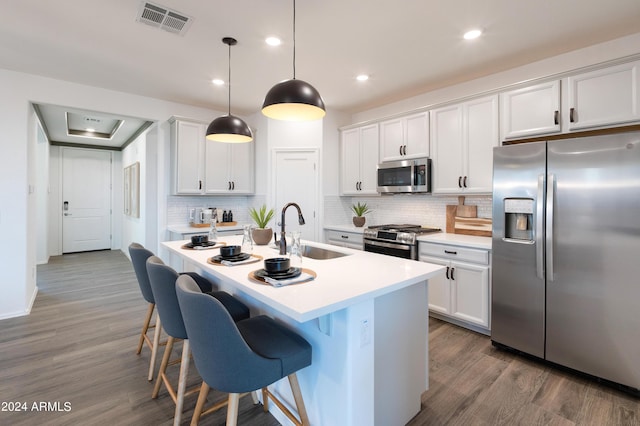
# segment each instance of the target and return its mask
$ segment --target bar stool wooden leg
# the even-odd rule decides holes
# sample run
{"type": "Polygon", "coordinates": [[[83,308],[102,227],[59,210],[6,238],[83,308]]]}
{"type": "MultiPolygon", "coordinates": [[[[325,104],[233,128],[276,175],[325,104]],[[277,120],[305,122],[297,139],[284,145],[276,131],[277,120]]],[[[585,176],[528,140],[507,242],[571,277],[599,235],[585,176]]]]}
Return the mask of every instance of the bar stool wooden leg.
{"type": "Polygon", "coordinates": [[[301,423],[305,426],[309,426],[309,421],[308,417],[297,378],[296,372],[288,376],[289,381],[297,408],[301,423]]]}
{"type": "Polygon", "coordinates": [[[155,305],[150,303],[146,314],[141,333],[139,341],[137,348],[136,354],[140,354],[142,350],[143,345],[145,341],[145,337],[149,328],[154,310],[155,305]]]}
{"type": "Polygon", "coordinates": [[[148,377],[148,381],[152,381],[154,373],[157,355],[159,344],[160,346],[160,339],[162,331],[160,315],[156,313],[156,319],[154,333],[153,344],[151,350],[151,356],[148,377]]]}
{"type": "Polygon", "coordinates": [[[210,388],[203,380],[200,390],[199,396],[197,402],[191,422],[191,426],[197,426],[198,423],[203,411],[204,411],[204,407],[210,388]]]}
{"type": "Polygon", "coordinates": [[[168,338],[163,357],[154,388],[152,395],[153,399],[157,398],[159,393],[160,387],[164,380],[165,373],[169,362],[175,339],[171,335],[168,338]]]}
{"type": "Polygon", "coordinates": [[[236,393],[230,393],[228,401],[226,425],[229,426],[237,426],[237,420],[239,404],[239,400],[240,394],[236,393]]]}
{"type": "Polygon", "coordinates": [[[182,354],[179,377],[177,397],[174,418],[174,426],[179,426],[180,424],[182,412],[189,366],[190,356],[191,350],[190,352],[189,340],[185,339],[183,342],[182,354]]]}
{"type": "Polygon", "coordinates": [[[267,388],[265,387],[266,388],[262,388],[262,396],[263,406],[263,410],[265,413],[269,411],[268,406],[269,397],[268,396],[267,388]]]}

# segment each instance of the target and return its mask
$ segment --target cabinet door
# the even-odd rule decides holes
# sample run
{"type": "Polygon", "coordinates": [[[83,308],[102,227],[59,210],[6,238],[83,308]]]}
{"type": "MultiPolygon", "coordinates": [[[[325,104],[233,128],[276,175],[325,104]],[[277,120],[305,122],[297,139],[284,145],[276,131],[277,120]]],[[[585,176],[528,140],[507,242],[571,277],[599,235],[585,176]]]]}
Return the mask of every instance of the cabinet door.
{"type": "Polygon", "coordinates": [[[464,321],[487,327],[489,326],[489,267],[457,262],[452,262],[450,271],[451,281],[451,315],[464,321]]]}
{"type": "Polygon", "coordinates": [[[231,192],[231,181],[230,172],[231,168],[230,153],[231,144],[211,141],[206,141],[205,170],[206,194],[225,194],[231,192]]]}
{"type": "Polygon", "coordinates": [[[229,148],[231,157],[230,162],[231,163],[230,178],[232,185],[231,193],[236,194],[250,194],[254,193],[255,182],[254,171],[255,167],[254,148],[254,142],[231,144],[229,148]]]}
{"type": "Polygon", "coordinates": [[[357,195],[358,193],[360,178],[360,128],[356,128],[343,131],[341,137],[341,183],[341,195],[357,195]]]}
{"type": "Polygon", "coordinates": [[[463,145],[464,153],[464,164],[463,189],[464,193],[492,193],[493,161],[493,148],[499,145],[498,124],[498,96],[493,96],[464,103],[464,110],[465,125],[463,127],[465,132],[463,145]]]}
{"type": "Polygon", "coordinates": [[[560,80],[556,80],[501,93],[500,98],[502,139],[517,139],[531,136],[557,133],[561,132],[560,117],[560,80]]]}
{"type": "Polygon", "coordinates": [[[431,141],[433,156],[432,170],[433,176],[432,193],[459,193],[463,191],[461,186],[463,173],[462,150],[463,141],[462,120],[462,105],[454,105],[431,111],[431,141]]]}
{"type": "Polygon", "coordinates": [[[405,141],[404,137],[403,120],[401,117],[396,119],[388,120],[380,123],[380,158],[382,162],[400,160],[405,158],[404,153],[404,149],[405,141]]]}
{"type": "MultiPolygon", "coordinates": [[[[451,314],[451,283],[446,275],[439,275],[429,279],[428,286],[428,300],[429,310],[439,313],[449,315],[451,314]]],[[[420,256],[420,261],[422,261],[439,265],[450,267],[451,263],[442,259],[431,257],[424,257],[420,256]]]]}
{"type": "Polygon", "coordinates": [[[378,151],[379,153],[379,137],[378,124],[362,127],[360,134],[360,148],[359,187],[358,195],[377,195],[377,166],[379,161],[378,151]]]}
{"type": "Polygon", "coordinates": [[[175,158],[174,168],[175,194],[201,194],[203,191],[203,182],[204,178],[202,157],[205,138],[205,130],[203,124],[185,121],[176,120],[172,125],[172,142],[174,146],[173,150],[175,158]]]}
{"type": "Polygon", "coordinates": [[[406,152],[404,158],[420,158],[429,156],[429,112],[424,112],[405,117],[405,138],[406,152]]]}
{"type": "Polygon", "coordinates": [[[639,61],[606,68],[573,76],[568,78],[569,114],[569,120],[568,129],[572,130],[631,122],[640,120],[639,104],[640,100],[640,87],[639,61]]]}

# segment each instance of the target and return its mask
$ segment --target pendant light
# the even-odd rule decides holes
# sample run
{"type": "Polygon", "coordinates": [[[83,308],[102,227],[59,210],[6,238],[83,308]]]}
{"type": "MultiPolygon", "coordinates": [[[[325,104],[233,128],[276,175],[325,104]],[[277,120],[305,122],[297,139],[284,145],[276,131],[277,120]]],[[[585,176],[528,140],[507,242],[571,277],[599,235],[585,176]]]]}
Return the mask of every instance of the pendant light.
{"type": "Polygon", "coordinates": [[[223,43],[229,46],[229,52],[228,105],[228,114],[214,119],[209,125],[206,132],[206,139],[214,141],[229,143],[240,143],[249,142],[253,140],[252,132],[248,125],[238,117],[231,115],[230,109],[231,103],[231,46],[236,45],[238,40],[230,37],[226,37],[222,39],[223,43]]]}
{"type": "Polygon", "coordinates": [[[307,82],[296,79],[295,72],[295,27],[296,5],[295,0],[293,0],[293,78],[279,83],[272,87],[266,95],[263,103],[262,112],[265,116],[279,120],[296,121],[305,121],[316,120],[326,115],[324,102],[317,90],[307,82]]]}

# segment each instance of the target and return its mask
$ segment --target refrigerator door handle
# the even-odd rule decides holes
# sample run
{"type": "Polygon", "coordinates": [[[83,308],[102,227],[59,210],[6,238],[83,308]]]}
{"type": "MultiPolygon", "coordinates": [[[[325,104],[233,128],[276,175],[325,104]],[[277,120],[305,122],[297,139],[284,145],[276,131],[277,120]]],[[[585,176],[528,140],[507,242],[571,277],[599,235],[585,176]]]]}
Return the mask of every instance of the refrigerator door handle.
{"type": "Polygon", "coordinates": [[[546,205],[546,277],[547,281],[553,281],[554,276],[553,267],[553,233],[554,229],[553,222],[554,218],[555,180],[555,174],[549,174],[547,178],[546,205]]]}
{"type": "Polygon", "coordinates": [[[543,208],[544,204],[545,176],[543,173],[538,176],[538,189],[536,207],[536,228],[535,232],[536,252],[536,271],[538,279],[544,279],[544,236],[543,231],[544,217],[544,212],[543,208]]]}

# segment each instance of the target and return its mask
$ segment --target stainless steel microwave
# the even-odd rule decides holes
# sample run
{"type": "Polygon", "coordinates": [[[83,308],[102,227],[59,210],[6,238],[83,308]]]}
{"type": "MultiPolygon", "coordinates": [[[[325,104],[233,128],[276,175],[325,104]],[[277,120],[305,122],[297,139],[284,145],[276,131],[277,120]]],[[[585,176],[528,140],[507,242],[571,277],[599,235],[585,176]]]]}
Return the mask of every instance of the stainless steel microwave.
{"type": "Polygon", "coordinates": [[[377,191],[383,194],[402,193],[427,193],[431,192],[431,159],[427,158],[408,160],[380,163],[377,167],[377,191]]]}

